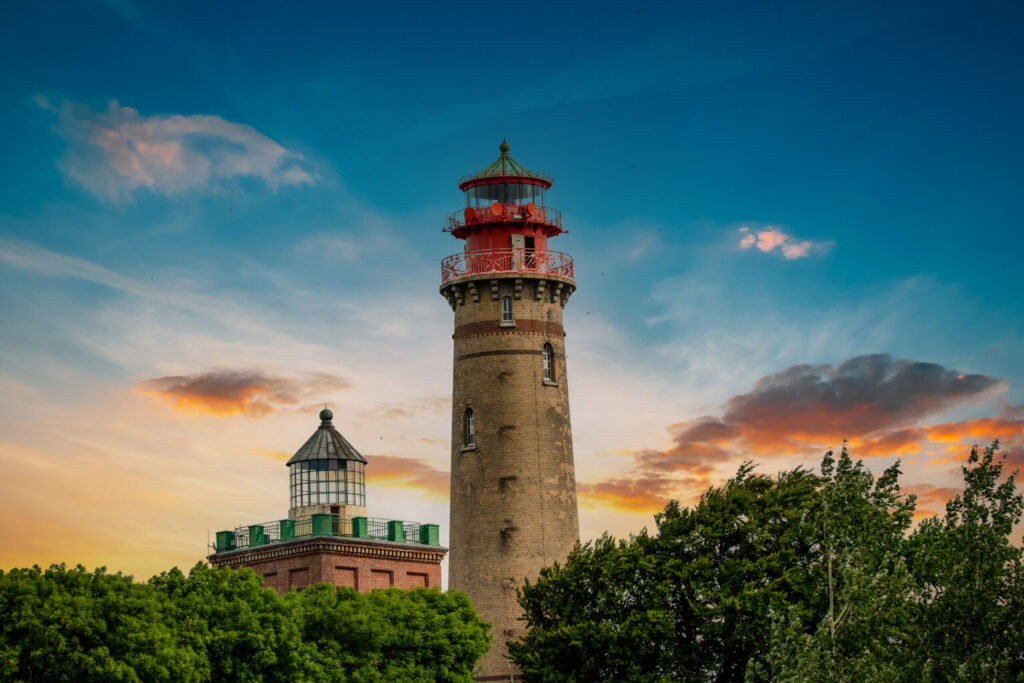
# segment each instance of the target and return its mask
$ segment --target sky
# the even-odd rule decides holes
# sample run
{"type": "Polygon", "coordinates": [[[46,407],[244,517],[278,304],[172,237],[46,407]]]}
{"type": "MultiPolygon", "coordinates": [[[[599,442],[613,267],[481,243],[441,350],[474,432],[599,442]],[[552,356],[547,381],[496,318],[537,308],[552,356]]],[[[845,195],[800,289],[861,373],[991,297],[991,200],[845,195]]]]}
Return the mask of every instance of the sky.
{"type": "Polygon", "coordinates": [[[286,516],[286,460],[318,426],[317,412],[326,402],[340,431],[366,457],[370,516],[438,523],[447,543],[453,317],[439,291],[441,259],[463,247],[441,228],[464,201],[455,181],[492,163],[504,138],[517,161],[555,179],[545,201],[562,211],[566,233],[551,244],[574,258],[577,287],[565,310],[567,361],[582,539],[639,532],[672,497],[689,506],[750,460],[765,474],[816,464],[845,440],[876,474],[900,458],[905,491],[918,496],[918,517],[936,514],[962,484],[960,468],[972,446],[1000,439],[1011,467],[1024,465],[1024,294],[1020,272],[1024,97],[1020,40],[1024,7],[1017,3],[500,3],[13,2],[0,9],[0,324],[0,568],[57,562],[109,567],[141,578],[204,558],[211,532],[286,516]]]}

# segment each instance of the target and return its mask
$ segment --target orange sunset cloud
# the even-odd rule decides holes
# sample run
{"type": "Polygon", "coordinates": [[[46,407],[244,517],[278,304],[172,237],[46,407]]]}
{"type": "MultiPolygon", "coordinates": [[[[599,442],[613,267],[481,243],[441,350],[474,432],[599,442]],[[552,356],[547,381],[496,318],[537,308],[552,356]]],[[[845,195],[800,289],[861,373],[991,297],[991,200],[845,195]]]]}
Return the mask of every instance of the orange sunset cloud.
{"type": "Polygon", "coordinates": [[[665,478],[655,477],[647,477],[636,479],[618,479],[591,484],[581,483],[577,485],[578,498],[581,505],[593,508],[607,507],[634,512],[652,513],[661,510],[676,490],[673,482],[665,478]]]}
{"type": "Polygon", "coordinates": [[[298,404],[300,400],[332,392],[350,386],[342,378],[327,374],[312,374],[297,378],[276,377],[257,371],[235,370],[215,370],[194,375],[161,377],[136,383],[134,390],[139,394],[160,399],[179,410],[222,417],[242,414],[252,417],[263,417],[281,407],[298,404]]]}
{"type": "Polygon", "coordinates": [[[1000,417],[987,417],[956,423],[949,423],[936,425],[925,428],[929,440],[943,443],[960,442],[971,439],[1012,441],[1024,437],[1024,419],[1008,419],[1000,417]]]}
{"type": "Polygon", "coordinates": [[[798,365],[760,379],[751,392],[732,397],[724,405],[722,421],[752,433],[782,434],[802,441],[866,435],[888,429],[904,427],[920,418],[987,395],[1003,386],[1000,380],[980,374],[962,374],[935,364],[894,358],[884,353],[853,357],[834,367],[830,365],[798,365]]]}
{"type": "Polygon", "coordinates": [[[962,491],[958,488],[946,487],[937,487],[930,484],[913,484],[900,487],[903,494],[911,494],[915,496],[917,506],[914,512],[914,517],[919,519],[940,514],[944,511],[946,502],[950,500],[962,491]]]}
{"type": "Polygon", "coordinates": [[[857,453],[858,457],[886,457],[895,455],[902,456],[920,454],[923,448],[923,443],[927,438],[925,430],[916,428],[905,428],[886,432],[878,436],[854,438],[850,439],[850,446],[857,453]]]}
{"type": "MultiPolygon", "coordinates": [[[[733,396],[724,403],[722,416],[706,416],[669,426],[673,446],[665,450],[645,449],[630,453],[632,472],[626,476],[579,485],[580,496],[586,501],[633,511],[660,509],[668,499],[690,496],[696,486],[706,488],[744,461],[759,457],[782,458],[815,456],[847,439],[855,457],[917,456],[928,442],[940,442],[955,459],[964,459],[974,442],[1000,439],[1011,448],[1011,462],[1019,450],[1024,462],[1024,421],[1010,415],[1019,408],[1004,405],[1003,416],[918,427],[918,420],[984,397],[1003,388],[1002,380],[979,374],[965,374],[933,364],[876,354],[852,358],[837,365],[798,365],[760,379],[750,392],[733,396]]],[[[939,489],[920,497],[931,507],[939,497],[948,498],[952,489],[939,489]]]]}

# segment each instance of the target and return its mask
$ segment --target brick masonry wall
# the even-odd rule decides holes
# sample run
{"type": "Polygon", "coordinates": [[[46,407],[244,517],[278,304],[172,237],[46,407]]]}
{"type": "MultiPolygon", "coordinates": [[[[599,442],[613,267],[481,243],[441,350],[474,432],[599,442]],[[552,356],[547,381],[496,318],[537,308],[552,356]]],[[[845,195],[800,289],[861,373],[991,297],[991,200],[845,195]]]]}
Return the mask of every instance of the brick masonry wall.
{"type": "Polygon", "coordinates": [[[214,566],[235,568],[248,567],[264,578],[264,586],[276,590],[278,594],[323,582],[350,587],[363,592],[377,588],[397,587],[403,589],[418,587],[441,587],[441,574],[440,563],[446,553],[444,548],[332,538],[314,538],[212,555],[208,559],[214,566]]]}
{"type": "Polygon", "coordinates": [[[515,671],[506,658],[505,642],[524,633],[515,591],[524,578],[536,579],[541,568],[564,560],[579,538],[562,310],[571,289],[567,282],[557,291],[553,282],[525,277],[500,279],[478,278],[471,288],[464,280],[462,292],[443,291],[455,310],[452,440],[449,586],[467,592],[481,616],[491,623],[495,645],[481,663],[479,676],[505,676],[515,671]],[[471,406],[476,420],[475,449],[464,449],[464,413],[471,406]],[[554,382],[544,382],[541,353],[545,343],[551,344],[555,355],[554,382]],[[501,327],[501,297],[513,296],[514,327],[501,327]]]}

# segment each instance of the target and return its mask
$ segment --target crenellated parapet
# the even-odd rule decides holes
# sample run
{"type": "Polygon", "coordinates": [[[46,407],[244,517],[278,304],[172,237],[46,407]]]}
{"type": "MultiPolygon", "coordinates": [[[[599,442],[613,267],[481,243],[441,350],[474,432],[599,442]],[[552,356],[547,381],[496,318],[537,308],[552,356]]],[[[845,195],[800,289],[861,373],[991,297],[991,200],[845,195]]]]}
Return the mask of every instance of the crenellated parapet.
{"type": "Polygon", "coordinates": [[[486,275],[478,274],[455,278],[444,283],[440,288],[441,295],[445,297],[453,311],[459,306],[469,303],[479,303],[482,297],[496,302],[501,298],[499,292],[506,288],[502,284],[508,282],[511,286],[509,293],[516,301],[524,298],[555,303],[564,308],[576,287],[575,283],[571,278],[525,273],[491,273],[486,275]]]}

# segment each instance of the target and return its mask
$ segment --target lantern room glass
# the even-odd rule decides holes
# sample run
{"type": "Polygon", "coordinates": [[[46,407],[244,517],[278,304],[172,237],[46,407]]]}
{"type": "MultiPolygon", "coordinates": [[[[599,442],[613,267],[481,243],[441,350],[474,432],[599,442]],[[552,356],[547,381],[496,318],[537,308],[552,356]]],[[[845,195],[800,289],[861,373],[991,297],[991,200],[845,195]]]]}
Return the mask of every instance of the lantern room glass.
{"type": "Polygon", "coordinates": [[[351,460],[324,459],[299,462],[289,466],[290,486],[290,500],[292,508],[314,505],[350,505],[365,506],[365,463],[351,460]]]}
{"type": "Polygon", "coordinates": [[[544,202],[544,187],[533,183],[491,183],[475,186],[466,190],[467,206],[475,208],[487,207],[495,203],[524,205],[532,202],[536,205],[543,206],[544,202]]]}

